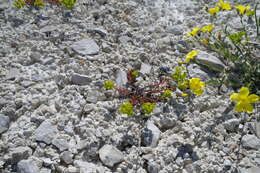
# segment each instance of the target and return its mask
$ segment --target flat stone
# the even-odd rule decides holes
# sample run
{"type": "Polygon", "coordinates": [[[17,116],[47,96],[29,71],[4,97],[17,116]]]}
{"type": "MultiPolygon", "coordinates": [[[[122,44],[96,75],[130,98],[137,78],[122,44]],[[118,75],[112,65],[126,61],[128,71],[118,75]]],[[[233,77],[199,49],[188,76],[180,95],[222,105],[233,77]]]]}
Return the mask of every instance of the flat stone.
{"type": "Polygon", "coordinates": [[[246,135],[242,137],[242,146],[245,148],[252,149],[256,149],[256,150],[260,149],[260,139],[259,139],[254,135],[246,135]]]}
{"type": "Polygon", "coordinates": [[[19,69],[16,68],[12,68],[8,71],[10,72],[6,75],[6,79],[9,80],[13,80],[20,76],[20,73],[19,69]]]}
{"type": "Polygon", "coordinates": [[[125,84],[126,84],[128,80],[127,77],[127,73],[124,71],[120,69],[120,70],[117,71],[116,78],[116,86],[119,88],[123,88],[125,84]]]}
{"type": "Polygon", "coordinates": [[[132,39],[127,36],[120,36],[118,39],[118,40],[121,44],[125,44],[131,40],[132,39]]]}
{"type": "Polygon", "coordinates": [[[63,152],[62,152],[60,156],[61,160],[67,164],[71,164],[73,161],[73,154],[69,151],[65,151],[63,152]]]}
{"type": "Polygon", "coordinates": [[[147,64],[143,63],[142,62],[140,72],[143,74],[149,74],[151,71],[151,66],[147,64]]]}
{"type": "Polygon", "coordinates": [[[51,169],[43,168],[42,168],[39,173],[51,173],[51,169]]]}
{"type": "Polygon", "coordinates": [[[36,163],[31,160],[21,160],[17,165],[17,173],[39,173],[40,171],[36,164],[36,163]]]}
{"type": "Polygon", "coordinates": [[[87,55],[93,55],[98,54],[100,49],[96,42],[92,39],[84,39],[74,43],[71,47],[74,51],[80,54],[87,55]]]}
{"type": "Polygon", "coordinates": [[[40,126],[36,129],[35,133],[36,141],[45,142],[46,144],[50,144],[54,138],[57,134],[58,132],[57,127],[53,125],[49,122],[47,121],[43,121],[45,122],[42,122],[40,126]]]}
{"type": "Polygon", "coordinates": [[[189,64],[187,68],[191,77],[194,78],[200,78],[204,81],[208,79],[209,79],[211,74],[207,73],[206,71],[202,70],[200,66],[196,64],[189,64]]]}
{"type": "Polygon", "coordinates": [[[0,114],[0,134],[4,133],[5,132],[9,129],[10,118],[9,117],[2,114],[0,114]]]}
{"type": "Polygon", "coordinates": [[[116,164],[122,162],[124,160],[124,156],[122,152],[116,148],[110,145],[107,145],[107,144],[103,146],[99,151],[99,156],[103,164],[105,164],[107,166],[112,167],[116,164]]]}
{"type": "Polygon", "coordinates": [[[58,151],[62,151],[60,152],[67,150],[69,147],[69,142],[68,144],[67,140],[63,139],[60,139],[56,138],[52,140],[52,144],[60,150],[58,151]]]}
{"type": "Polygon", "coordinates": [[[220,72],[224,70],[225,66],[218,58],[205,52],[201,51],[199,51],[199,53],[195,59],[197,63],[208,67],[209,69],[220,72]]]}
{"type": "Polygon", "coordinates": [[[101,93],[99,93],[101,92],[96,90],[92,89],[94,90],[90,90],[87,95],[86,100],[88,103],[97,103],[97,101],[100,101],[106,99],[105,95],[101,93]]]}
{"type": "Polygon", "coordinates": [[[259,173],[260,171],[260,167],[251,167],[253,168],[245,169],[246,168],[240,169],[240,171],[242,173],[259,173]]]}
{"type": "Polygon", "coordinates": [[[142,145],[148,147],[146,146],[152,147],[156,147],[158,143],[160,136],[161,132],[158,127],[154,125],[152,121],[147,121],[146,127],[143,130],[141,135],[142,145]]]}
{"type": "Polygon", "coordinates": [[[73,84],[78,85],[89,85],[92,81],[93,80],[89,77],[84,75],[76,74],[76,73],[72,75],[71,80],[73,84]]]}

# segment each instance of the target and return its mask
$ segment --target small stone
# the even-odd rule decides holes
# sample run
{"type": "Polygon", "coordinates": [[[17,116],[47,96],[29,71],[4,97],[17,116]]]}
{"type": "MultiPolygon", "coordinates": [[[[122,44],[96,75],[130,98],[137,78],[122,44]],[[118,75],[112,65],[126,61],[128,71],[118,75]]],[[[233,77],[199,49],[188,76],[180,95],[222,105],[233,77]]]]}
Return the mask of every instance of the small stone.
{"type": "Polygon", "coordinates": [[[148,162],[148,166],[147,169],[148,173],[158,173],[159,171],[159,165],[154,162],[148,162]]]}
{"type": "Polygon", "coordinates": [[[175,35],[182,35],[183,33],[183,28],[179,25],[175,25],[173,26],[171,25],[167,27],[166,30],[170,33],[174,34],[175,35]]]}
{"type": "Polygon", "coordinates": [[[250,126],[254,134],[260,139],[260,122],[253,122],[255,123],[250,123],[250,126]]]}
{"type": "Polygon", "coordinates": [[[71,47],[74,51],[80,54],[87,55],[94,55],[99,53],[99,47],[96,42],[92,39],[84,39],[74,43],[71,47]]]}
{"type": "Polygon", "coordinates": [[[67,140],[63,139],[59,139],[57,138],[52,140],[52,144],[58,148],[60,152],[61,150],[61,152],[67,150],[69,148],[69,144],[68,144],[67,140]]]}
{"type": "Polygon", "coordinates": [[[190,64],[190,66],[189,64],[187,68],[189,72],[189,73],[192,78],[200,78],[204,81],[210,78],[211,76],[211,74],[203,70],[199,65],[195,64],[190,64]]]}
{"type": "Polygon", "coordinates": [[[238,127],[239,127],[240,121],[239,119],[231,119],[223,123],[225,129],[231,132],[233,132],[237,131],[238,127]]]}
{"type": "Polygon", "coordinates": [[[45,122],[42,122],[40,126],[36,129],[35,134],[36,140],[41,142],[45,142],[46,144],[50,144],[53,139],[57,134],[58,132],[57,127],[53,125],[49,122],[47,121],[43,121],[45,122]]]}
{"type": "Polygon", "coordinates": [[[124,44],[125,44],[131,40],[128,36],[120,36],[118,39],[119,43],[124,44]]]}
{"type": "Polygon", "coordinates": [[[71,80],[73,84],[78,85],[89,85],[92,81],[93,80],[89,77],[84,75],[76,74],[76,73],[72,75],[71,80]]]}
{"type": "Polygon", "coordinates": [[[10,149],[10,153],[12,158],[12,163],[16,163],[20,161],[21,160],[28,159],[32,154],[32,149],[28,147],[18,147],[10,149]]]}
{"type": "Polygon", "coordinates": [[[208,67],[209,69],[219,72],[223,71],[223,70],[225,67],[225,65],[216,57],[205,52],[202,51],[201,50],[195,59],[197,63],[208,67]]]}
{"type": "Polygon", "coordinates": [[[79,169],[75,167],[71,166],[70,165],[67,169],[67,173],[78,173],[79,171],[79,169]]]}
{"type": "Polygon", "coordinates": [[[105,164],[107,166],[112,167],[116,164],[122,162],[124,160],[124,156],[121,151],[114,147],[110,145],[107,145],[107,144],[103,146],[99,151],[99,156],[103,164],[105,164]]]}
{"type": "Polygon", "coordinates": [[[51,173],[51,169],[43,168],[42,168],[39,173],[51,173]]]}
{"type": "Polygon", "coordinates": [[[52,57],[45,57],[41,59],[40,62],[41,64],[46,65],[52,64],[54,62],[54,58],[52,57]]]}
{"type": "Polygon", "coordinates": [[[35,162],[31,160],[21,160],[17,165],[17,172],[20,173],[39,173],[40,171],[35,162]]]}
{"type": "Polygon", "coordinates": [[[156,147],[160,137],[161,132],[158,128],[158,127],[153,124],[153,122],[149,121],[148,120],[146,126],[143,130],[141,136],[142,141],[142,145],[145,146],[156,147]]]}
{"type": "Polygon", "coordinates": [[[62,152],[60,156],[61,160],[67,164],[71,164],[73,161],[73,154],[69,151],[65,151],[63,152],[62,152]]]}
{"type": "Polygon", "coordinates": [[[125,87],[124,86],[127,82],[128,81],[127,77],[127,73],[124,71],[120,69],[120,70],[117,71],[116,78],[116,86],[119,88],[125,87]]]}
{"type": "Polygon", "coordinates": [[[31,62],[32,63],[36,63],[41,62],[41,57],[42,55],[38,52],[32,52],[30,56],[31,62]]]}
{"type": "Polygon", "coordinates": [[[0,114],[0,134],[4,133],[5,132],[9,129],[9,125],[10,121],[9,117],[2,114],[0,114]]]}
{"type": "Polygon", "coordinates": [[[143,74],[149,74],[151,70],[151,66],[147,64],[143,63],[142,62],[140,72],[143,74]]]}
{"type": "Polygon", "coordinates": [[[90,90],[87,94],[86,101],[89,103],[97,103],[97,101],[105,100],[106,99],[105,95],[100,92],[101,91],[94,90],[90,90]]]}
{"type": "Polygon", "coordinates": [[[244,148],[255,149],[256,149],[256,150],[260,148],[260,138],[259,140],[256,136],[252,135],[246,135],[242,137],[242,145],[244,148]]]}
{"type": "Polygon", "coordinates": [[[241,173],[259,173],[260,171],[260,167],[251,167],[253,168],[245,169],[241,169],[241,173]]]}
{"type": "Polygon", "coordinates": [[[20,73],[19,69],[15,68],[11,68],[9,71],[9,72],[6,77],[6,80],[13,80],[20,76],[20,73]]]}

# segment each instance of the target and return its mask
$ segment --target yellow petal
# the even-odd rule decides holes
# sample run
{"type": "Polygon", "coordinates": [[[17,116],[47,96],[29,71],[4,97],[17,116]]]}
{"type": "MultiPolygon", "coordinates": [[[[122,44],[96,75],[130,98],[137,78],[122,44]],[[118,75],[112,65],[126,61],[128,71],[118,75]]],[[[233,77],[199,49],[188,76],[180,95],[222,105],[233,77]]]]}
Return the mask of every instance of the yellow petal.
{"type": "Polygon", "coordinates": [[[250,104],[248,103],[244,105],[244,108],[247,113],[252,113],[253,111],[253,106],[250,104]]]}
{"type": "Polygon", "coordinates": [[[235,101],[239,101],[239,94],[238,93],[234,93],[230,96],[230,100],[235,101]]]}
{"type": "Polygon", "coordinates": [[[239,95],[243,97],[247,97],[249,94],[249,89],[246,87],[244,87],[240,89],[239,95]]]}
{"type": "Polygon", "coordinates": [[[244,105],[240,103],[242,102],[238,102],[235,106],[235,110],[238,112],[243,112],[244,108],[244,105]]]}
{"type": "Polygon", "coordinates": [[[205,83],[204,82],[200,82],[200,87],[203,87],[201,88],[205,87],[205,83]]]}
{"type": "Polygon", "coordinates": [[[248,99],[249,103],[253,103],[258,101],[259,100],[259,96],[255,95],[256,94],[252,94],[248,96],[248,99]]]}

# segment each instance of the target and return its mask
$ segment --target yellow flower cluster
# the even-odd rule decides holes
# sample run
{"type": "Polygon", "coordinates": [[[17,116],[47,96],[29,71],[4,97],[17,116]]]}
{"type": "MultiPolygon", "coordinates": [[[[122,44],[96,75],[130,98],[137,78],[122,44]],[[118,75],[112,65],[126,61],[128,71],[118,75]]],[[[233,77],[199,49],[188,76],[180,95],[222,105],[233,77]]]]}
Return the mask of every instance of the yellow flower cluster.
{"type": "Polygon", "coordinates": [[[231,10],[232,8],[230,4],[231,3],[224,2],[223,0],[219,0],[219,1],[216,7],[208,9],[208,13],[209,13],[213,16],[217,14],[220,10],[224,10],[222,11],[227,10],[231,10]]]}

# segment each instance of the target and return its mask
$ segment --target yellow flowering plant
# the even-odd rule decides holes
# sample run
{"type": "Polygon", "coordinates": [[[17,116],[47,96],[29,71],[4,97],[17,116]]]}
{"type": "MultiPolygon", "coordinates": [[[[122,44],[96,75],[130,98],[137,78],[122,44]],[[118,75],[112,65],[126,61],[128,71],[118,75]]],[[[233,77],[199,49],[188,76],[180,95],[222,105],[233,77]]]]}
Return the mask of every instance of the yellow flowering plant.
{"type": "MultiPolygon", "coordinates": [[[[223,28],[217,31],[214,30],[215,26],[214,23],[204,26],[201,28],[197,27],[192,31],[188,34],[191,40],[199,44],[208,50],[217,54],[220,59],[227,67],[222,70],[220,74],[220,78],[211,79],[215,84],[219,84],[220,86],[225,82],[226,85],[234,88],[235,89],[241,88],[243,86],[247,86],[251,90],[256,93],[256,92],[260,93],[260,63],[255,63],[257,62],[258,52],[256,51],[256,47],[252,42],[260,40],[260,34],[259,30],[260,24],[260,17],[257,16],[257,4],[256,4],[253,12],[250,5],[234,5],[233,9],[237,11],[240,18],[241,27],[242,28],[238,31],[230,26],[228,21],[226,25],[219,28],[223,28]],[[251,19],[251,21],[255,22],[256,29],[250,28],[243,23],[245,18],[251,19]],[[252,31],[256,31],[256,34],[252,35],[252,31]],[[254,20],[251,18],[254,14],[254,20]]],[[[207,11],[211,16],[222,11],[227,10],[233,10],[230,4],[222,0],[219,0],[216,7],[208,10],[207,11]]],[[[187,62],[191,59],[187,58],[187,62]]]]}
{"type": "Polygon", "coordinates": [[[255,94],[250,94],[249,89],[246,87],[242,87],[239,92],[240,93],[234,93],[230,96],[230,100],[234,101],[236,102],[235,109],[238,112],[243,112],[252,113],[253,111],[253,107],[252,103],[254,103],[258,101],[260,97],[255,94]]]}

